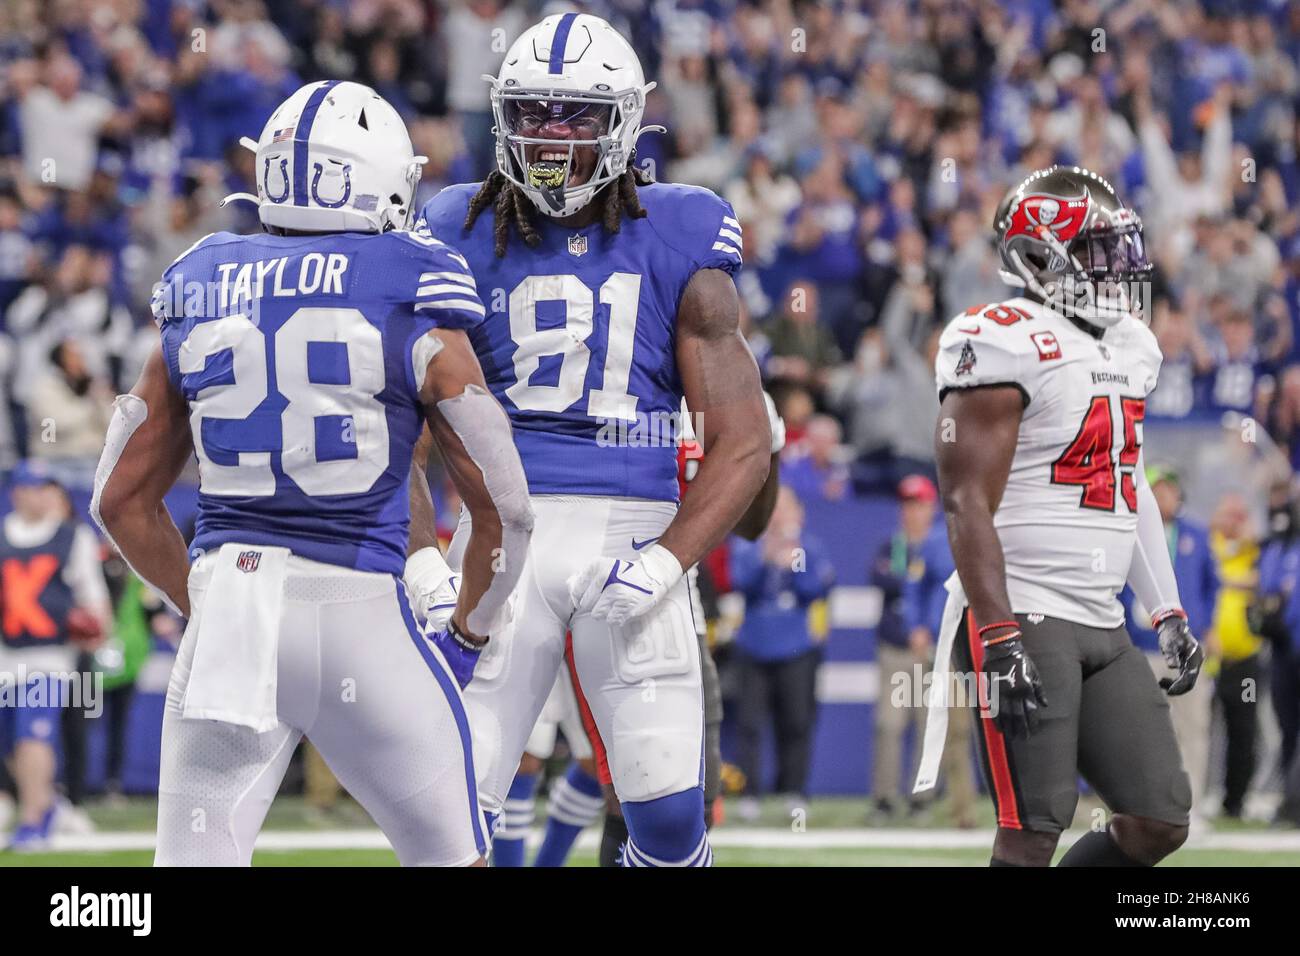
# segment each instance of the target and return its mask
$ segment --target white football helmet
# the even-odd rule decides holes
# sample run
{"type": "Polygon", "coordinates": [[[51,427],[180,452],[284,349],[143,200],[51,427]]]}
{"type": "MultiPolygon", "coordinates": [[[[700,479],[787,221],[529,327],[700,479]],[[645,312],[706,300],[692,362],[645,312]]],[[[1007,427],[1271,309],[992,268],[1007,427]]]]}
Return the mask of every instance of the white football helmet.
{"type": "Polygon", "coordinates": [[[498,76],[487,76],[495,122],[497,170],[526,194],[543,214],[562,219],[586,206],[603,187],[619,178],[627,170],[640,134],[659,127],[640,127],[647,95],[657,84],[646,83],[638,57],[628,42],[607,22],[593,15],[569,13],[549,16],[523,33],[508,50],[498,76]],[[575,151],[582,148],[594,149],[596,158],[590,176],[583,182],[569,182],[575,167],[575,151]]]}
{"type": "Polygon", "coordinates": [[[371,88],[354,82],[323,81],[303,86],[280,105],[267,122],[257,143],[245,136],[240,142],[256,154],[257,195],[237,193],[222,200],[243,199],[256,202],[263,226],[313,232],[378,232],[410,228],[415,191],[426,156],[415,156],[406,126],[396,110],[371,88]]]}

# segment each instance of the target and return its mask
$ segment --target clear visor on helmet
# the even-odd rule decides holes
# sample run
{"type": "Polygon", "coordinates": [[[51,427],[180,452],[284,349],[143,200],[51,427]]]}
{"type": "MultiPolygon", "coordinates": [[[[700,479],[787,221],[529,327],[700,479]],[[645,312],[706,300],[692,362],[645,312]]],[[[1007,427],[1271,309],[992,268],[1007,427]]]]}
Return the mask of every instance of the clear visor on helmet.
{"type": "Polygon", "coordinates": [[[1152,266],[1146,252],[1140,223],[1131,223],[1111,229],[1085,234],[1077,244],[1074,251],[1087,273],[1095,278],[1123,279],[1143,276],[1151,270],[1152,266]]]}
{"type": "Polygon", "coordinates": [[[516,140],[562,140],[593,144],[609,130],[613,107],[612,102],[565,98],[544,98],[506,96],[502,103],[507,135],[516,140]]]}

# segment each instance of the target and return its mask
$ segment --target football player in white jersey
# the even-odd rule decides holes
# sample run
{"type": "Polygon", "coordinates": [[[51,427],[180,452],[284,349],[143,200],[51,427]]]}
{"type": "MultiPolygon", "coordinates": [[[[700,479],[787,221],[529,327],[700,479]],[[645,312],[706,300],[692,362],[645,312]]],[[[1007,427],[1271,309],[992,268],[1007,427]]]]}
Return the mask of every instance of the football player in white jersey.
{"type": "Polygon", "coordinates": [[[1079,775],[1086,779],[1113,812],[1107,829],[1087,834],[1062,858],[1062,865],[1154,865],[1186,840],[1190,795],[1165,696],[1185,693],[1197,679],[1202,657],[1182,609],[1158,510],[1144,476],[1141,446],[1145,399],[1156,383],[1162,359],[1154,337],[1137,313],[1128,289],[1141,285],[1151,268],[1143,247],[1141,222],[1100,176],[1076,167],[1054,167],[1036,172],[1009,192],[994,219],[1005,281],[1024,288],[1022,296],[968,310],[945,328],[935,363],[942,407],[935,437],[939,477],[955,564],[944,634],[960,668],[980,679],[981,752],[998,816],[993,865],[1047,865],[1075,811],[1079,775]],[[1152,615],[1171,674],[1158,684],[1125,631],[1117,594],[1127,581],[1152,615]]]}

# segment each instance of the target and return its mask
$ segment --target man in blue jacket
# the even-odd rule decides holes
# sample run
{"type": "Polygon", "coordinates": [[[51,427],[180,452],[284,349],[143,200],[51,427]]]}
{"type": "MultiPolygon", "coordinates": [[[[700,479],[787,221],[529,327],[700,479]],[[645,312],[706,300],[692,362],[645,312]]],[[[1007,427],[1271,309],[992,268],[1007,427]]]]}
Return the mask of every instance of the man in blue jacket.
{"type": "MultiPolygon", "coordinates": [[[[1212,620],[1220,582],[1206,529],[1180,515],[1183,499],[1179,475],[1171,468],[1153,464],[1145,471],[1162,517],[1175,573],[1189,626],[1194,634],[1202,635],[1207,646],[1213,646],[1212,620]]],[[[1185,695],[1169,697],[1172,720],[1192,789],[1193,817],[1198,819],[1207,780],[1211,729],[1213,683],[1201,680],[1185,695]]],[[[1153,669],[1159,677],[1168,676],[1169,670],[1159,649],[1157,635],[1152,629],[1149,612],[1137,604],[1131,589],[1126,587],[1120,598],[1126,609],[1128,630],[1135,644],[1146,653],[1153,669]]]]}
{"type": "Polygon", "coordinates": [[[1300,826],[1300,759],[1297,755],[1297,742],[1300,737],[1300,588],[1295,587],[1300,578],[1300,522],[1297,517],[1297,504],[1289,499],[1289,488],[1274,490],[1285,498],[1272,510],[1270,534],[1261,551],[1256,599],[1251,609],[1253,630],[1270,640],[1272,647],[1272,666],[1270,694],[1281,732],[1281,767],[1284,780],[1284,798],[1276,813],[1279,822],[1300,826]]]}
{"type": "MultiPolygon", "coordinates": [[[[876,656],[881,689],[876,703],[872,775],[873,817],[883,821],[895,813],[904,785],[910,785],[912,774],[902,777],[903,742],[909,726],[913,727],[913,763],[919,753],[925,718],[921,686],[916,683],[933,664],[933,652],[947,596],[944,584],[954,569],[944,524],[937,521],[937,490],[931,479],[917,473],[901,480],[897,490],[900,506],[899,527],[878,552],[870,574],[871,583],[882,591],[882,613],[876,633],[876,656]]],[[[970,721],[965,707],[953,708],[943,766],[953,810],[960,826],[974,825],[974,789],[969,757],[970,721]]],[[[911,800],[911,809],[919,809],[919,801],[911,800]]]]}
{"type": "Polygon", "coordinates": [[[818,542],[803,533],[804,511],[792,490],[782,485],[767,531],[755,542],[732,538],[730,564],[732,586],[746,597],[745,617],[735,641],[736,666],[739,672],[738,735],[738,764],[747,778],[746,796],[760,792],[760,745],[764,726],[771,717],[776,741],[778,771],[775,792],[801,799],[806,792],[816,707],[815,678],[826,628],[813,623],[816,605],[829,594],[836,575],[818,542]]]}

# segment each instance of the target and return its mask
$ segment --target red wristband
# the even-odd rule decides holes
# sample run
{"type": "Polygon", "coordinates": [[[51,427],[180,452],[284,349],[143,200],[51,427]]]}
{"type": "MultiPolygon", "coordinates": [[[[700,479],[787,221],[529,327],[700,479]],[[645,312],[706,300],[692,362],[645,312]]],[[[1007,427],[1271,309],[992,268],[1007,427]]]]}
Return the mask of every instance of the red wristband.
{"type": "Polygon", "coordinates": [[[1166,620],[1171,617],[1178,617],[1186,621],[1188,616],[1182,608],[1172,608],[1163,612],[1157,617],[1153,617],[1152,622],[1152,627],[1157,628],[1166,620]]]}
{"type": "Polygon", "coordinates": [[[981,637],[986,631],[1002,627],[1008,627],[1018,628],[1018,622],[1015,620],[1006,620],[985,625],[977,629],[977,636],[981,637]]]}
{"type": "Polygon", "coordinates": [[[1016,630],[987,641],[982,641],[983,647],[987,649],[996,645],[1012,640],[1021,638],[1023,633],[1019,630],[1016,630]]]}

